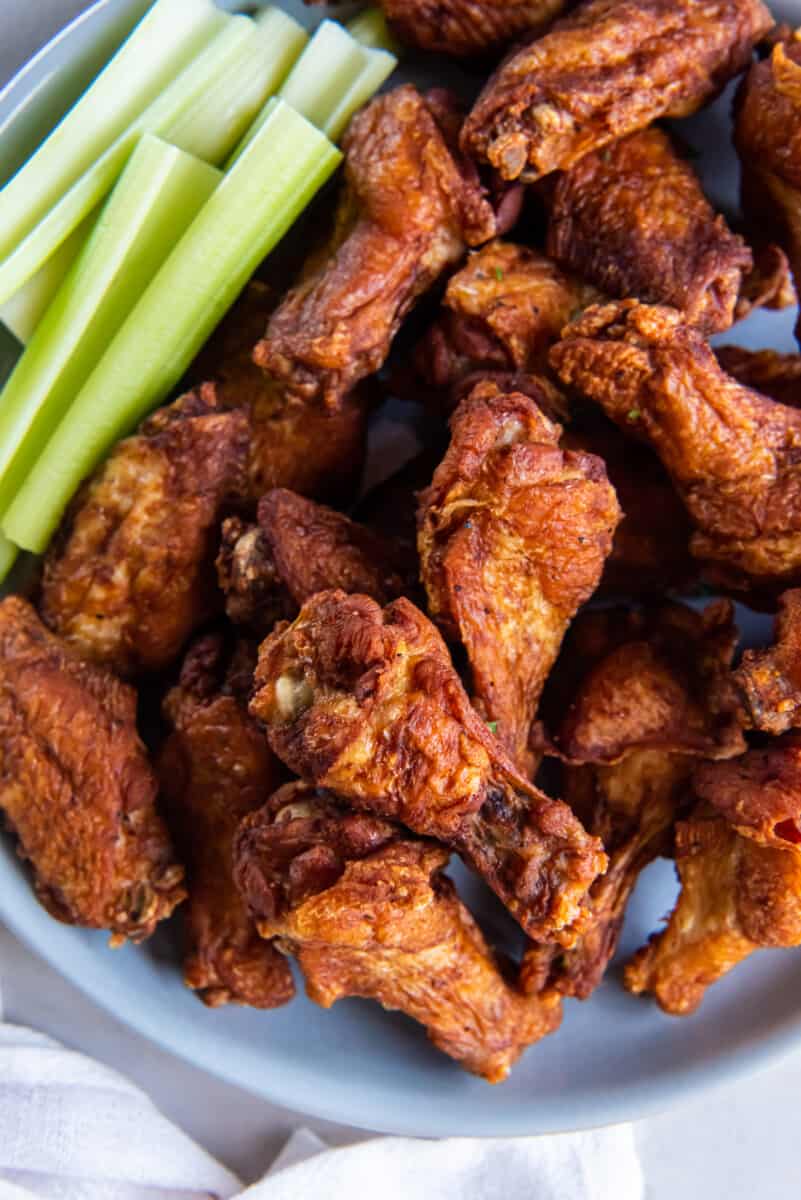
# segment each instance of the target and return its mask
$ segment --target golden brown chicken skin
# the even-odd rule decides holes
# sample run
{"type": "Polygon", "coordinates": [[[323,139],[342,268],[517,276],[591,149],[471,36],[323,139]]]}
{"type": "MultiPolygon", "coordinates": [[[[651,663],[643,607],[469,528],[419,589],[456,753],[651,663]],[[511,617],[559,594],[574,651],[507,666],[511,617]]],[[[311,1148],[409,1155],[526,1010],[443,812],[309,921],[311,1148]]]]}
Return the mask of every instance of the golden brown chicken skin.
{"type": "Polygon", "coordinates": [[[170,666],[191,634],[222,606],[222,597],[214,585],[214,565],[220,520],[226,508],[243,493],[247,458],[248,424],[245,412],[227,412],[219,405],[213,386],[205,385],[148,418],[136,435],[121,442],[77,495],[45,560],[40,601],[41,614],[48,625],[87,659],[110,667],[124,677],[153,672],[170,666]]]}
{"type": "Polygon", "coordinates": [[[507,978],[444,870],[450,853],[433,842],[415,839],[376,817],[350,812],[332,796],[300,782],[283,787],[263,809],[246,819],[237,838],[237,877],[263,936],[276,938],[284,951],[297,957],[310,998],[325,1008],[348,995],[376,1000],[388,1009],[399,1009],[422,1024],[434,1045],[470,1071],[494,1083],[502,1081],[525,1048],[559,1027],[561,1002],[554,993],[527,998],[507,978]]]}
{"type": "Polygon", "coordinates": [[[261,645],[250,712],[266,724],[270,745],[289,767],[307,780],[332,789],[354,805],[450,845],[486,880],[530,936],[551,936],[570,944],[585,892],[606,861],[597,840],[587,835],[565,805],[542,794],[519,775],[498,741],[469,703],[440,635],[430,621],[404,597],[384,609],[367,597],[327,591],[308,600],[294,624],[277,630],[261,645]]]}
{"type": "Polygon", "coordinates": [[[381,0],[381,6],[392,29],[404,43],[422,50],[436,52],[456,57],[470,57],[497,51],[523,34],[544,29],[566,6],[566,0],[453,0],[381,0]]]}
{"type": "Polygon", "coordinates": [[[496,217],[478,182],[477,174],[456,156],[449,143],[456,113],[441,96],[425,99],[409,84],[377,97],[354,118],[342,143],[345,154],[345,180],[330,246],[310,260],[298,284],[287,294],[270,319],[265,333],[254,353],[254,360],[286,394],[305,400],[316,399],[335,409],[360,380],[378,370],[386,358],[394,336],[413,304],[448,267],[458,262],[468,246],[488,240],[496,231],[496,217]]]}
{"type": "Polygon", "coordinates": [[[785,947],[801,945],[801,747],[789,740],[726,762],[704,764],[696,770],[692,785],[701,803],[688,819],[677,824],[675,852],[681,892],[666,927],[632,958],[625,970],[624,981],[629,992],[652,994],[663,1011],[682,1016],[696,1011],[708,987],[760,947],[785,947]]]}
{"type": "Polygon", "coordinates": [[[768,349],[754,351],[738,345],[728,345],[715,348],[715,354],[723,370],[743,384],[783,404],[801,408],[801,353],[783,353],[768,349]]]}
{"type": "Polygon", "coordinates": [[[470,669],[470,692],[478,712],[493,724],[498,737],[523,775],[532,775],[536,760],[528,741],[542,687],[557,657],[564,633],[577,610],[596,591],[621,513],[600,458],[559,447],[560,427],[549,420],[531,399],[521,394],[504,394],[490,382],[478,385],[451,417],[451,444],[430,485],[420,496],[418,546],[429,611],[448,639],[464,645],[470,669]]]}
{"type": "Polygon", "coordinates": [[[694,0],[586,0],[545,34],[510,54],[486,84],[465,123],[460,142],[465,152],[497,169],[504,179],[532,181],[555,170],[567,170],[586,154],[647,125],[660,116],[684,117],[698,110],[749,63],[752,47],[773,25],[771,14],[759,0],[711,0],[701,5],[694,0]]]}
{"type": "Polygon", "coordinates": [[[335,588],[370,595],[383,604],[403,593],[407,583],[396,567],[402,568],[401,554],[387,541],[337,511],[304,498],[286,489],[274,489],[260,499],[257,524],[251,525],[237,517],[230,517],[223,525],[221,549],[217,561],[219,583],[226,596],[226,612],[233,622],[246,625],[264,637],[278,619],[294,617],[304,601],[317,592],[335,588]]]}
{"type": "Polygon", "coordinates": [[[779,600],[779,611],[775,622],[774,645],[766,649],[746,650],[733,678],[743,705],[746,724],[775,736],[801,725],[801,590],[794,589],[784,593],[779,600]]]}
{"type": "Polygon", "coordinates": [[[631,134],[587,155],[560,176],[548,193],[549,220],[546,252],[564,268],[587,280],[608,295],[670,305],[682,312],[688,323],[709,334],[729,328],[735,319],[735,307],[743,280],[753,263],[750,250],[711,207],[690,164],[680,157],[667,133],[654,127],[631,134]]]}
{"type": "Polygon", "coordinates": [[[268,1009],[286,1003],[295,994],[291,973],[285,958],[259,936],[233,880],[232,845],[240,820],[263,804],[281,780],[282,768],[271,752],[257,723],[248,715],[242,688],[251,675],[256,653],[241,642],[231,659],[222,634],[209,634],[195,641],[184,658],[179,683],[168,692],[162,710],[171,730],[158,756],[157,767],[167,818],[188,873],[188,900],[184,918],[185,938],[184,980],[210,1008],[233,1002],[268,1009]]]}
{"type": "Polygon", "coordinates": [[[19,853],[31,862],[37,896],[50,915],[68,924],[111,930],[111,945],[147,938],[185,896],[182,866],[177,863],[166,827],[156,809],[157,782],[136,729],[136,693],[101,667],[83,662],[70,646],[47,630],[26,601],[13,595],[0,602],[0,740],[3,764],[0,811],[19,840],[19,853]]]}
{"type": "Polygon", "coordinates": [[[755,309],[781,310],[798,303],[789,262],[786,253],[776,244],[765,240],[753,231],[748,231],[755,236],[752,247],[753,267],[744,277],[734,312],[735,321],[744,320],[755,309]]]}
{"type": "Polygon", "coordinates": [[[711,578],[735,589],[782,590],[801,576],[801,413],[743,386],[723,372],[707,342],[672,309],[629,301],[592,308],[566,330],[562,342],[553,348],[549,359],[563,382],[596,401],[619,427],[650,443],[666,467],[695,527],[689,547],[711,578]]]}

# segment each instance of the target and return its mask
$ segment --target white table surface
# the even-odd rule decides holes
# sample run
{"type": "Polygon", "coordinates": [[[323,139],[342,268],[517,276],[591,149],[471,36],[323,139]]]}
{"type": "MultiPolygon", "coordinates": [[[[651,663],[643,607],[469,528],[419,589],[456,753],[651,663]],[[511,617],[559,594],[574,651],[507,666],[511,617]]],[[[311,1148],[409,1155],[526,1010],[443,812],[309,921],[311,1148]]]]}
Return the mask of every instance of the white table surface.
{"type": "MultiPolygon", "coordinates": [[[[49,968],[0,926],[0,978],[6,1019],[32,1025],[126,1073],[148,1092],[163,1111],[246,1180],[255,1178],[266,1168],[289,1132],[301,1120],[297,1115],[229,1086],[167,1054],[117,1022],[49,968]]],[[[801,1155],[799,1151],[798,1117],[801,1110],[801,1054],[770,1070],[689,1101],[669,1113],[638,1123],[636,1129],[650,1200],[797,1200],[801,1195],[801,1155]]],[[[0,84],[71,17],[88,6],[88,0],[0,0],[0,84]]],[[[345,1142],[364,1135],[346,1128],[313,1121],[306,1123],[330,1141],[345,1142]]]]}

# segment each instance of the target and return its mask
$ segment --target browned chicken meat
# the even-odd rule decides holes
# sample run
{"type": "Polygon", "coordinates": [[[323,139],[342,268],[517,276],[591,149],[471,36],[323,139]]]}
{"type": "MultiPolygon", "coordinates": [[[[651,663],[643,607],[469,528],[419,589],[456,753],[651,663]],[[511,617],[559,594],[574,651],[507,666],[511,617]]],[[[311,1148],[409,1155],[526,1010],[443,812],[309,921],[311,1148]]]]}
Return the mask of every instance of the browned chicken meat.
{"type": "Polygon", "coordinates": [[[462,149],[496,168],[505,179],[534,180],[552,171],[570,168],[588,152],[599,149],[616,138],[646,127],[659,116],[682,117],[695,112],[748,64],[753,46],[773,25],[772,16],[759,0],[654,0],[586,0],[545,34],[510,54],[486,84],[462,129],[462,149]]]}
{"type": "Polygon", "coordinates": [[[189,897],[185,912],[186,944],[183,979],[211,1008],[232,1002],[268,1009],[287,1002],[295,991],[286,958],[259,936],[233,880],[233,839],[241,819],[262,805],[281,780],[282,768],[269,749],[258,725],[247,713],[246,698],[256,653],[242,643],[229,655],[223,635],[210,634],[195,641],[184,659],[179,683],[166,696],[162,710],[172,729],[160,752],[157,765],[168,822],[187,868],[189,897]]]}
{"type": "Polygon", "coordinates": [[[415,302],[448,267],[458,262],[467,247],[487,240],[496,233],[496,219],[474,173],[451,149],[460,118],[443,94],[424,99],[412,85],[403,85],[372,101],[352,121],[342,144],[346,155],[344,192],[337,211],[332,243],[308,262],[299,283],[290,290],[272,316],[254,354],[255,361],[283,392],[300,399],[317,399],[335,409],[361,379],[378,370],[404,317],[415,302]]]}
{"type": "Polygon", "coordinates": [[[308,600],[294,624],[277,630],[261,645],[251,712],[265,723],[272,748],[296,774],[337,792],[351,803],[453,847],[490,885],[531,937],[553,936],[568,943],[575,938],[582,898],[605,862],[599,841],[587,835],[565,805],[542,794],[519,775],[488,727],[470,705],[440,635],[424,615],[403,597],[384,609],[367,597],[327,591],[308,600]]]}
{"type": "Polygon", "coordinates": [[[775,629],[775,645],[766,649],[745,651],[740,664],[733,677],[741,697],[747,724],[771,734],[778,735],[801,725],[801,590],[790,590],[780,597],[775,629]]]}
{"type": "Polygon", "coordinates": [[[469,57],[496,51],[525,33],[543,30],[566,6],[567,0],[381,0],[381,6],[393,30],[404,43],[420,49],[458,57],[469,57]]]}
{"type": "Polygon", "coordinates": [[[619,427],[650,443],[668,470],[695,527],[689,548],[704,565],[709,576],[737,589],[780,590],[801,577],[801,413],[757,393],[725,374],[700,332],[687,325],[675,310],[628,301],[589,309],[580,320],[566,329],[563,341],[551,350],[551,363],[563,381],[598,402],[619,427]]]}
{"type": "Polygon", "coordinates": [[[729,345],[715,348],[716,356],[723,370],[743,384],[783,404],[801,408],[801,354],[791,353],[782,353],[769,349],[753,351],[738,345],[729,345]]]}
{"type": "Polygon", "coordinates": [[[45,629],[26,600],[11,596],[0,602],[0,737],[3,763],[0,810],[19,841],[19,853],[31,862],[37,896],[49,913],[64,923],[110,930],[112,946],[146,938],[185,896],[182,867],[176,861],[166,827],[156,809],[157,782],[136,729],[136,693],[100,667],[82,662],[72,648],[45,629]]]}
{"type": "Polygon", "coordinates": [[[723,217],[714,213],[690,164],[680,157],[667,133],[654,127],[631,134],[587,155],[558,177],[553,188],[546,189],[549,218],[546,248],[551,257],[610,296],[638,298],[648,302],[672,305],[683,313],[686,320],[708,334],[729,328],[735,319],[735,307],[745,274],[752,266],[752,255],[742,238],[732,233],[723,217]]]}
{"type": "Polygon", "coordinates": [[[125,677],[159,670],[171,664],[192,632],[222,607],[222,597],[214,584],[214,562],[222,513],[244,491],[249,426],[245,412],[227,412],[219,405],[213,385],[205,385],[147,418],[138,434],[119,443],[102,466],[77,495],[46,558],[41,591],[41,612],[47,624],[87,659],[106,665],[125,677]]]}
{"type": "Polygon", "coordinates": [[[579,607],[593,594],[600,580],[621,512],[601,460],[587,453],[559,448],[560,427],[551,422],[530,398],[519,393],[503,394],[493,382],[479,384],[457,409],[451,420],[451,444],[429,487],[420,495],[418,547],[430,614],[448,638],[465,646],[470,674],[470,693],[480,714],[493,723],[498,736],[523,775],[532,775],[536,760],[528,741],[542,688],[558,654],[564,633],[579,607]]]}
{"type": "Polygon", "coordinates": [[[233,516],[223,524],[222,544],[217,563],[219,583],[225,593],[228,618],[265,636],[279,619],[293,617],[304,601],[317,592],[334,588],[371,595],[382,604],[400,595],[405,589],[404,577],[394,568],[403,566],[399,554],[389,542],[338,512],[283,489],[274,489],[260,499],[257,524],[253,525],[233,516]]]}
{"type": "Polygon", "coordinates": [[[701,803],[689,818],[677,825],[675,855],[682,891],[666,927],[635,955],[625,970],[625,985],[632,993],[651,992],[664,1012],[685,1016],[698,1008],[706,989],[758,948],[801,945],[801,745],[790,739],[724,763],[708,763],[697,768],[693,783],[701,803]]]}
{"type": "Polygon", "coordinates": [[[236,876],[264,937],[275,937],[283,951],[297,956],[310,998],[326,1008],[345,996],[361,996],[402,1011],[422,1024],[436,1047],[491,1083],[502,1081],[524,1049],[558,1027],[561,1015],[559,998],[553,993],[527,998],[511,983],[443,870],[450,853],[433,842],[415,839],[374,816],[350,811],[329,794],[299,782],[284,786],[263,809],[247,818],[236,837],[236,876]]]}

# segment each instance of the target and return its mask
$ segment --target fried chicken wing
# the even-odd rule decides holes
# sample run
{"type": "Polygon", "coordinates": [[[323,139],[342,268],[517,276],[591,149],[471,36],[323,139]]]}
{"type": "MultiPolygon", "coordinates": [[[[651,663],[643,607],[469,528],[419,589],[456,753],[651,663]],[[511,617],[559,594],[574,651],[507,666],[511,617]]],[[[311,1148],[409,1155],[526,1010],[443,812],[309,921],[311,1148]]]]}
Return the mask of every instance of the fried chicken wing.
{"type": "Polygon", "coordinates": [[[634,993],[651,992],[663,1010],[676,1016],[694,1012],[709,987],[759,947],[801,945],[801,747],[792,740],[727,761],[698,766],[692,783],[702,803],[688,820],[679,822],[676,832],[676,863],[681,885],[680,895],[666,928],[637,953],[625,969],[625,986],[634,993]]]}
{"type": "Polygon", "coordinates": [[[147,938],[184,897],[183,869],[176,861],[166,828],[156,809],[157,783],[136,729],[136,693],[102,668],[81,661],[72,648],[45,628],[27,602],[13,595],[0,602],[0,738],[3,764],[0,809],[19,842],[19,853],[32,864],[37,897],[52,916],[68,924],[111,930],[111,945],[147,938]]]}
{"type": "Polygon", "coordinates": [[[470,57],[499,50],[522,34],[544,29],[566,6],[566,0],[381,0],[381,6],[392,29],[404,43],[417,48],[457,57],[470,57]]]}
{"type": "Polygon", "coordinates": [[[562,380],[599,403],[610,418],[622,428],[650,443],[666,466],[695,527],[689,548],[711,577],[737,589],[783,589],[801,575],[801,413],[737,383],[724,373],[701,334],[686,324],[675,310],[630,301],[592,308],[565,331],[563,341],[551,350],[550,361],[562,380]]]}
{"type": "Polygon", "coordinates": [[[788,257],[778,245],[758,237],[752,246],[753,268],[744,276],[734,313],[735,321],[743,320],[755,309],[781,310],[797,303],[797,298],[788,257]]]}
{"type": "Polygon", "coordinates": [[[742,384],[772,398],[777,402],[801,409],[801,354],[791,353],[782,353],[769,349],[754,351],[738,345],[729,345],[715,348],[715,354],[723,370],[742,384]]]}
{"type": "Polygon", "coordinates": [[[250,525],[235,516],[224,522],[221,548],[217,562],[219,583],[226,595],[226,610],[231,620],[266,636],[278,619],[294,617],[304,601],[317,592],[334,588],[371,595],[382,604],[404,592],[407,583],[395,568],[402,565],[391,544],[342,514],[284,489],[274,489],[260,499],[257,525],[250,525]]]}
{"type": "Polygon", "coordinates": [[[776,735],[801,725],[801,590],[790,590],[780,597],[773,646],[767,649],[745,651],[740,665],[733,676],[744,706],[748,721],[754,728],[776,735]]]}
{"type": "Polygon", "coordinates": [[[344,193],[337,212],[332,243],[323,255],[313,255],[298,285],[288,293],[271,317],[266,332],[254,351],[254,361],[291,397],[320,400],[334,410],[360,380],[382,366],[396,332],[416,299],[429,289],[446,268],[459,261],[467,246],[487,241],[497,230],[495,215],[478,182],[477,174],[450,149],[454,112],[441,97],[425,99],[409,84],[373,99],[352,121],[343,142],[346,157],[344,193]]]}
{"type": "Polygon", "coordinates": [[[752,255],[742,238],[731,232],[722,216],[714,213],[690,164],[680,157],[667,133],[654,127],[633,133],[587,155],[558,177],[553,188],[547,189],[549,214],[546,252],[564,268],[587,280],[608,295],[670,305],[682,312],[687,322],[709,334],[729,328],[734,321],[735,307],[744,277],[753,265],[752,255]]]}
{"type": "Polygon", "coordinates": [[[137,435],[120,442],[75,498],[45,559],[40,608],[46,623],[84,657],[110,667],[125,677],[169,667],[192,632],[222,607],[222,597],[214,585],[214,564],[219,522],[227,504],[243,493],[247,457],[248,423],[244,412],[226,412],[219,404],[213,386],[206,385],[148,417],[137,435]]]}
{"type": "Polygon", "coordinates": [[[502,1081],[524,1049],[558,1027],[562,1013],[555,993],[526,998],[507,978],[444,871],[449,851],[431,842],[414,839],[373,816],[350,812],[332,796],[300,782],[282,788],[263,809],[246,819],[236,840],[237,877],[263,935],[276,938],[284,951],[297,956],[310,998],[326,1008],[345,996],[361,996],[400,1010],[422,1024],[434,1045],[468,1070],[494,1083],[502,1081]]]}
{"type": "Polygon", "coordinates": [[[587,153],[598,149],[617,138],[645,127],[660,116],[681,117],[695,112],[748,64],[753,46],[773,25],[771,14],[759,0],[711,0],[701,5],[692,0],[586,0],[545,34],[510,54],[486,84],[465,123],[461,138],[464,151],[496,168],[504,179],[534,180],[552,171],[568,169],[587,153]]]}
{"type": "Polygon", "coordinates": [[[188,901],[185,911],[186,946],[183,979],[210,1008],[233,1002],[268,1009],[286,1003],[295,994],[291,973],[285,958],[273,947],[260,938],[233,880],[233,840],[241,819],[262,805],[281,780],[282,768],[269,750],[259,726],[249,717],[238,674],[248,680],[256,654],[241,643],[228,665],[223,635],[210,634],[195,641],[184,659],[179,683],[166,695],[162,712],[172,728],[156,763],[168,820],[188,872],[188,901]]]}
{"type": "Polygon", "coordinates": [[[321,786],[330,788],[354,804],[452,846],[484,878],[531,936],[552,936],[570,943],[586,889],[606,863],[598,841],[588,836],[564,804],[546,797],[519,775],[486,724],[471,707],[436,628],[404,597],[384,609],[367,597],[327,591],[308,600],[294,624],[277,630],[261,645],[251,712],[265,723],[272,748],[293,771],[321,786]]]}
{"type": "Polygon", "coordinates": [[[528,740],[542,688],[572,617],[598,586],[621,512],[601,460],[586,453],[559,449],[560,426],[553,424],[527,396],[501,393],[494,383],[479,384],[451,417],[451,444],[428,489],[420,495],[418,547],[430,614],[448,638],[465,646],[470,670],[472,698],[479,712],[497,728],[497,735],[523,775],[532,774],[535,762],[528,740]]]}

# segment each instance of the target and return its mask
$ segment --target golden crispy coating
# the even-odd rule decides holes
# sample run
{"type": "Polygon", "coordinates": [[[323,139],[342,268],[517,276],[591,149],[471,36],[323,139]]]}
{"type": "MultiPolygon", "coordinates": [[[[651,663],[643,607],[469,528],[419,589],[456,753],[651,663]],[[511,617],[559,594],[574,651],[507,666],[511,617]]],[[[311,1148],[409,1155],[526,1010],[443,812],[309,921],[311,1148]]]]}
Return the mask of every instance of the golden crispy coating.
{"type": "Polygon", "coordinates": [[[526,395],[501,393],[494,383],[479,384],[457,409],[451,420],[451,444],[428,489],[420,494],[418,548],[430,614],[449,639],[464,644],[470,668],[472,697],[479,712],[497,726],[497,735],[520,770],[528,776],[536,765],[528,740],[541,691],[572,617],[597,588],[621,512],[600,458],[559,447],[560,426],[553,424],[526,395]]]}
{"type": "Polygon", "coordinates": [[[204,385],[146,419],[138,434],[121,442],[77,495],[45,560],[40,609],[47,624],[87,659],[106,665],[125,677],[161,669],[172,663],[191,633],[220,607],[223,600],[214,585],[214,561],[221,513],[244,489],[248,439],[247,414],[222,410],[212,385],[204,385]]]}
{"type": "Polygon", "coordinates": [[[632,134],[583,157],[548,190],[549,221],[546,251],[564,268],[576,273],[609,295],[671,305],[682,312],[687,322],[709,334],[730,328],[744,275],[754,262],[747,246],[712,209],[690,164],[678,155],[669,136],[658,128],[649,128],[632,134]]]}
{"type": "Polygon", "coordinates": [[[402,41],[414,47],[458,57],[468,57],[498,50],[522,34],[542,30],[565,8],[567,0],[381,0],[381,6],[393,30],[402,41]]]}
{"type": "Polygon", "coordinates": [[[483,89],[463,128],[462,149],[495,167],[505,179],[534,180],[557,169],[566,170],[587,153],[647,125],[660,116],[682,117],[696,111],[747,65],[753,45],[774,24],[769,12],[759,0],[711,0],[701,5],[692,0],[586,0],[544,36],[531,41],[507,57],[483,89]]]}
{"type": "Polygon", "coordinates": [[[269,488],[286,487],[303,494],[337,503],[350,501],[357,490],[365,456],[369,406],[358,392],[342,398],[335,412],[322,405],[290,396],[253,363],[253,351],[274,306],[270,289],[254,280],[205,346],[193,368],[195,379],[215,379],[217,396],[226,408],[243,409],[249,414],[251,427],[248,467],[249,497],[254,504],[269,488]]]}
{"type": "Polygon", "coordinates": [[[334,588],[371,595],[382,604],[405,591],[404,578],[398,573],[399,557],[390,543],[338,512],[283,489],[274,489],[261,498],[258,509],[258,525],[249,525],[234,516],[223,524],[222,546],[217,561],[219,583],[226,595],[226,610],[231,620],[265,635],[280,617],[293,618],[304,601],[317,592],[334,588]]]}
{"type": "Polygon", "coordinates": [[[801,354],[779,352],[769,349],[754,351],[738,345],[729,345],[715,348],[716,356],[723,370],[746,386],[770,397],[780,403],[801,408],[801,354]]]}
{"type": "Polygon", "coordinates": [[[790,584],[801,575],[801,414],[741,385],[722,371],[706,341],[673,310],[630,301],[592,308],[566,330],[563,341],[551,350],[550,361],[562,380],[598,402],[614,422],[652,445],[670,474],[696,528],[689,547],[694,556],[705,562],[708,573],[732,587],[773,589],[790,584]]]}
{"type": "Polygon", "coordinates": [[[767,649],[745,651],[740,665],[732,676],[741,696],[748,722],[755,728],[777,735],[801,724],[801,590],[790,590],[780,597],[778,614],[775,625],[774,646],[767,649]]]}
{"type": "Polygon", "coordinates": [[[372,817],[350,812],[333,798],[301,782],[282,788],[264,809],[245,820],[237,840],[237,877],[264,937],[278,937],[281,948],[297,956],[310,998],[326,1008],[345,996],[361,996],[402,1011],[424,1025],[433,1044],[467,1069],[494,1083],[502,1081],[525,1048],[559,1027],[561,1003],[554,993],[527,998],[508,982],[479,929],[443,871],[449,852],[431,842],[417,840],[372,817]]]}
{"type": "Polygon", "coordinates": [[[136,692],[101,668],[82,662],[71,648],[45,629],[25,600],[12,596],[0,602],[0,735],[3,766],[0,807],[10,828],[18,835],[20,854],[31,861],[37,896],[49,913],[64,923],[111,930],[111,945],[147,938],[185,896],[182,867],[176,862],[166,828],[156,810],[156,780],[136,731],[136,692]]]}
{"type": "Polygon", "coordinates": [[[443,121],[450,127],[454,115],[441,99],[427,101],[409,84],[374,99],[352,120],[342,145],[346,153],[344,191],[336,217],[332,246],[309,262],[300,283],[283,298],[254,353],[254,361],[289,394],[303,399],[319,398],[335,409],[360,379],[378,370],[402,321],[416,300],[472,245],[489,239],[496,231],[495,216],[473,172],[452,154],[443,121]]]}
{"type": "MultiPolygon", "coordinates": [[[[244,696],[238,695],[237,667],[246,678],[248,665],[234,662],[226,677],[225,649],[221,635],[206,635],[193,643],[184,660],[179,684],[168,692],[162,710],[172,730],[160,752],[157,767],[169,823],[187,868],[189,897],[185,912],[186,947],[183,979],[210,1008],[233,1002],[267,1009],[286,1003],[294,993],[293,977],[283,956],[260,938],[233,880],[232,851],[234,836],[242,817],[261,806],[280,781],[282,770],[266,744],[260,728],[248,715],[244,696]]],[[[253,660],[246,646],[239,647],[238,657],[253,660]]]]}
{"type": "Polygon", "coordinates": [[[738,321],[746,318],[754,309],[761,308],[780,310],[798,302],[788,258],[778,245],[757,238],[752,249],[754,264],[749,273],[744,276],[734,313],[734,319],[738,321]]]}
{"type": "Polygon", "coordinates": [[[404,597],[383,609],[367,597],[327,591],[309,600],[292,626],[277,629],[260,647],[251,712],[265,722],[272,749],[298,774],[345,797],[355,805],[451,845],[484,878],[531,936],[552,936],[570,943],[585,891],[606,862],[597,840],[587,836],[565,805],[542,794],[518,774],[499,743],[469,703],[436,628],[404,597]]]}

